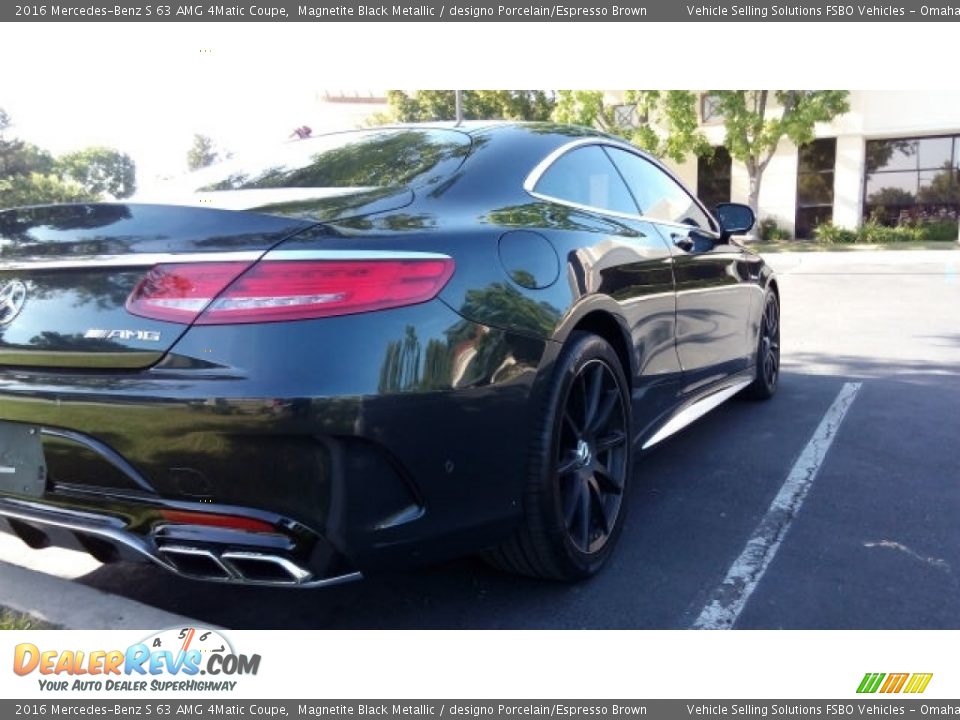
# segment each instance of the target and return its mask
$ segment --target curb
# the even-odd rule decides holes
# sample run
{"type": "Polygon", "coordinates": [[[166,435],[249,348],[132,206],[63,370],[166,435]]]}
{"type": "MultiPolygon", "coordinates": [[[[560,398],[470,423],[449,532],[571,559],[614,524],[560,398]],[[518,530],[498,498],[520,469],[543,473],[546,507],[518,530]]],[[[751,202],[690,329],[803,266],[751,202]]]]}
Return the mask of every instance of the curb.
{"type": "Polygon", "coordinates": [[[129,629],[148,630],[180,626],[186,627],[198,625],[195,620],[163,611],[123,597],[115,595],[74,582],[0,561],[0,606],[28,615],[64,629],[85,630],[125,630],[129,629]]]}

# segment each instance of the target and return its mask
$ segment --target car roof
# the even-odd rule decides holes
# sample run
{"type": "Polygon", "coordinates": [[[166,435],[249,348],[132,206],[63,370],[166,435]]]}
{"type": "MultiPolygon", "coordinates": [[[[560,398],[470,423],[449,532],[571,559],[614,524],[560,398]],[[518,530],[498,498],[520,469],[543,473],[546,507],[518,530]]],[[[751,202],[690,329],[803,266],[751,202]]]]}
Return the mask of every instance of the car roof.
{"type": "Polygon", "coordinates": [[[433,121],[414,123],[399,123],[362,128],[369,131],[381,129],[402,130],[431,129],[453,131],[457,131],[472,137],[520,132],[524,132],[541,137],[552,137],[556,146],[564,145],[572,141],[594,139],[628,147],[634,152],[643,156],[657,165],[663,167],[662,161],[624,138],[588,126],[541,121],[497,120],[465,120],[460,122],[450,121],[433,121]]]}
{"type": "Polygon", "coordinates": [[[546,121],[534,121],[504,120],[431,121],[411,123],[392,123],[380,126],[372,126],[359,130],[398,129],[438,129],[459,131],[469,135],[509,128],[520,130],[527,130],[541,134],[547,133],[576,138],[593,136],[626,142],[624,140],[587,126],[557,123],[546,121]]]}
{"type": "Polygon", "coordinates": [[[512,179],[522,182],[536,166],[553,152],[563,147],[593,141],[619,146],[643,157],[676,179],[672,171],[658,158],[624,138],[587,126],[541,121],[495,120],[465,120],[460,122],[450,121],[432,121],[409,123],[395,123],[356,129],[357,132],[433,130],[460,133],[474,140],[492,141],[499,150],[495,171],[515,175],[512,179]]]}

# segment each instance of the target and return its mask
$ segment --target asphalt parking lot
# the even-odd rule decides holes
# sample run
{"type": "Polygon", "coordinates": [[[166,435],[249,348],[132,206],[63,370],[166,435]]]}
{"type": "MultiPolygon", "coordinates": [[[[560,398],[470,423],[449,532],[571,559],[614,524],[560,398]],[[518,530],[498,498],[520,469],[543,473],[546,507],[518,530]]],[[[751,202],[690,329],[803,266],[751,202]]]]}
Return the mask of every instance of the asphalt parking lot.
{"type": "Polygon", "coordinates": [[[634,483],[627,525],[613,562],[592,581],[570,586],[507,576],[473,559],[369,579],[360,583],[317,591],[235,588],[181,580],[147,565],[92,566],[75,581],[211,624],[236,628],[683,628],[695,623],[756,532],[835,400],[848,383],[861,383],[801,503],[781,527],[777,547],[753,578],[756,587],[735,617],[736,628],[960,628],[960,298],[960,251],[876,251],[869,252],[777,254],[768,258],[780,275],[783,303],[783,372],[779,394],[769,403],[731,401],[641,459],[634,483]]]}

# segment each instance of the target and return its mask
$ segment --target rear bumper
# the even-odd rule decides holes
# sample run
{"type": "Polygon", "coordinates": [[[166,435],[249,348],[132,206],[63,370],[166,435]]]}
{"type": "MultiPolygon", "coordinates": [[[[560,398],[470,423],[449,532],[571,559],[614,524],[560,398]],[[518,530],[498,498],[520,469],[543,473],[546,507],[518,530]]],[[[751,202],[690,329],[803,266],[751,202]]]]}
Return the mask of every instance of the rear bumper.
{"type": "Polygon", "coordinates": [[[0,421],[32,424],[41,431],[49,478],[42,497],[0,495],[0,525],[36,547],[51,544],[78,547],[103,560],[146,559],[181,575],[224,582],[316,586],[339,582],[386,567],[438,559],[483,548],[507,534],[519,516],[530,406],[541,364],[547,361],[552,345],[469,323],[438,301],[413,307],[321,321],[190,329],[163,362],[149,370],[121,373],[56,373],[11,369],[0,370],[0,421]],[[172,518],[178,512],[238,518],[234,528],[172,518]]]}
{"type": "MultiPolygon", "coordinates": [[[[41,549],[52,545],[86,552],[103,562],[127,560],[152,562],[171,572],[193,579],[259,585],[322,587],[360,579],[361,573],[333,566],[333,552],[316,552],[323,541],[319,538],[285,536],[279,527],[276,534],[235,531],[217,531],[201,525],[165,526],[161,515],[157,512],[155,532],[145,534],[134,530],[123,516],[123,511],[132,509],[116,503],[109,511],[99,505],[89,511],[61,505],[0,496],[0,528],[17,536],[32,548],[41,549]],[[316,549],[311,553],[303,552],[308,545],[316,549]]],[[[142,515],[147,508],[140,503],[136,510],[142,515]]]]}

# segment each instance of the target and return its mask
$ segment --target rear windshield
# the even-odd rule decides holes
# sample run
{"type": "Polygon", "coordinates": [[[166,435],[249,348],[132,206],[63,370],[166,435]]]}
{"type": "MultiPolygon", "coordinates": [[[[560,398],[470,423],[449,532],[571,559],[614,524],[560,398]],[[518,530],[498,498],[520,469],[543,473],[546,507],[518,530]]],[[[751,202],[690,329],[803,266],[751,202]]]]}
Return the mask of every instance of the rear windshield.
{"type": "Polygon", "coordinates": [[[266,152],[230,160],[185,176],[174,183],[176,189],[185,192],[207,192],[254,189],[299,188],[344,188],[415,187],[438,182],[456,170],[470,150],[470,137],[458,131],[435,129],[381,129],[331,134],[287,143],[266,152]]]}

